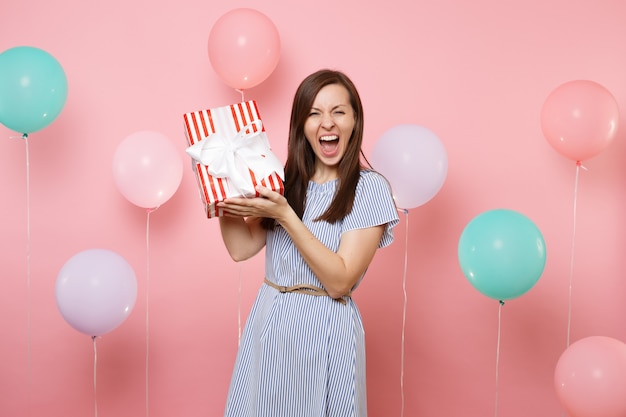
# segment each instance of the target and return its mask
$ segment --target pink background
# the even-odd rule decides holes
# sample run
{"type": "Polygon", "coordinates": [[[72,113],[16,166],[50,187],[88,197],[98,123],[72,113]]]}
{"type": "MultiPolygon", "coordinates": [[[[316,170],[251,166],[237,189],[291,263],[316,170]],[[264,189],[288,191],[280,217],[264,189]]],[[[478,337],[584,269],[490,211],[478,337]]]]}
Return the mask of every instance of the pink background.
{"type": "Polygon", "coordinates": [[[2,2],[0,17],[0,51],[22,44],[46,49],[61,62],[69,81],[68,100],[60,116],[47,128],[30,136],[27,159],[25,141],[0,126],[0,191],[2,198],[0,249],[1,280],[0,301],[0,416],[89,416],[97,405],[100,416],[219,416],[222,412],[238,341],[239,313],[245,319],[263,275],[262,255],[239,265],[232,262],[222,246],[217,221],[204,219],[195,179],[185,154],[182,113],[239,102],[241,96],[218,79],[208,60],[207,39],[214,21],[235,7],[253,7],[269,16],[282,36],[281,61],[266,82],[246,92],[245,99],[257,99],[274,152],[284,161],[291,98],[300,79],[323,66],[348,72],[359,88],[366,108],[366,154],[385,130],[399,123],[415,123],[433,130],[446,146],[450,165],[444,186],[432,201],[401,216],[394,244],[378,253],[361,288],[355,294],[363,315],[367,333],[370,416],[400,416],[403,395],[405,416],[486,416],[496,412],[506,417],[555,416],[562,414],[552,383],[556,362],[565,348],[569,328],[572,341],[598,334],[626,341],[626,265],[625,246],[626,129],[621,129],[611,147],[585,163],[580,173],[575,234],[574,229],[575,163],[558,154],[543,137],[538,119],[546,95],[563,82],[586,78],[604,85],[626,110],[626,3],[621,0],[461,0],[368,2],[358,1],[138,1],[23,0],[2,2]],[[499,304],[474,290],[458,266],[457,243],[464,226],[477,214],[495,208],[515,209],[531,218],[543,233],[549,255],[544,273],[532,291],[503,305],[498,327],[499,304]],[[130,317],[118,328],[96,340],[97,361],[90,338],[67,325],[56,307],[54,287],[59,270],[72,255],[89,248],[107,248],[124,256],[137,272],[138,300],[130,317]],[[151,215],[123,198],[113,182],[111,163],[116,147],[127,135],[140,130],[155,130],[168,136],[179,148],[186,170],[175,196],[151,215]],[[405,278],[407,315],[404,331],[405,360],[401,356],[405,278]],[[571,327],[568,323],[568,287],[572,279],[571,327]],[[408,254],[408,270],[404,277],[404,253],[408,254]],[[500,329],[499,360],[495,353],[500,329]],[[574,245],[573,274],[569,274],[574,245]],[[94,399],[94,361],[97,367],[94,399]]]}

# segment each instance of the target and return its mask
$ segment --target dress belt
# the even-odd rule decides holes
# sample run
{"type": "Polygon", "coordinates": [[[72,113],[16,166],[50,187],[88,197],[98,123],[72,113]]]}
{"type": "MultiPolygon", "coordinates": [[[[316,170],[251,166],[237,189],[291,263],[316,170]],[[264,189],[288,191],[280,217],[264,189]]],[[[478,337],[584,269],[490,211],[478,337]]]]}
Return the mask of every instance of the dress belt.
{"type": "MultiPolygon", "coordinates": [[[[323,288],[307,284],[297,284],[293,286],[281,286],[274,283],[265,278],[264,283],[273,288],[277,290],[281,293],[298,293],[316,296],[330,296],[323,288]]],[[[348,302],[342,297],[333,299],[345,305],[348,302]]],[[[349,297],[352,293],[348,293],[345,297],[349,297]]]]}

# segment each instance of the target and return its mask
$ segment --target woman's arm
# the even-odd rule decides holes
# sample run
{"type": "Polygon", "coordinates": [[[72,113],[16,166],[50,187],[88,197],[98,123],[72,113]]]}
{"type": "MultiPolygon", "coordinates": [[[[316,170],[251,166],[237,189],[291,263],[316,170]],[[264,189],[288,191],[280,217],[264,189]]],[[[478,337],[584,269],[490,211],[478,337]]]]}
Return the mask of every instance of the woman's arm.
{"type": "Polygon", "coordinates": [[[332,298],[339,298],[349,293],[365,271],[373,258],[383,233],[385,225],[348,231],[342,235],[339,247],[336,253],[330,250],[313,235],[297,216],[279,221],[288,233],[301,255],[332,298]]]}
{"type": "Polygon", "coordinates": [[[227,216],[219,218],[221,235],[225,245],[232,259],[238,262],[246,260],[257,254],[265,246],[266,230],[261,227],[260,222],[261,218],[249,217],[248,218],[227,216]]]}
{"type": "MultiPolygon", "coordinates": [[[[384,225],[345,232],[342,236],[337,253],[333,252],[317,239],[301,221],[282,195],[264,187],[257,187],[262,198],[247,199],[243,198],[228,199],[218,205],[225,210],[228,216],[243,217],[251,216],[256,217],[268,217],[276,219],[288,233],[301,255],[332,298],[338,298],[347,294],[360,278],[372,260],[384,230],[384,225]]],[[[244,240],[246,235],[245,230],[240,224],[240,231],[236,233],[238,237],[232,241],[244,240]]],[[[254,240],[254,234],[249,234],[248,238],[254,240]]],[[[225,217],[225,222],[231,217],[225,217]]]]}

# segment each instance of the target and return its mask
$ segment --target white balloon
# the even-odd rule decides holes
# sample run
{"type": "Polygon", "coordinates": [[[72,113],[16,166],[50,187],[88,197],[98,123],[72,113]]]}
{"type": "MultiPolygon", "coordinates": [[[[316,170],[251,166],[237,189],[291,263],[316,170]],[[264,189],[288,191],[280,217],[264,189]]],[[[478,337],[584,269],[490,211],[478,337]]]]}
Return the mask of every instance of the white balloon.
{"type": "Polygon", "coordinates": [[[410,124],[399,124],[384,132],[375,144],[370,159],[373,168],[385,176],[390,183],[396,204],[399,208],[406,209],[418,207],[430,201],[441,189],[447,176],[448,162],[447,154],[444,146],[438,137],[430,130],[422,126],[410,124]]]}
{"type": "Polygon", "coordinates": [[[126,320],[133,308],[137,297],[137,286],[136,277],[133,269],[123,257],[112,251],[103,249],[90,249],[78,253],[68,260],[59,272],[56,283],[56,299],[58,308],[65,320],[75,329],[90,336],[100,336],[113,330],[126,320]]]}

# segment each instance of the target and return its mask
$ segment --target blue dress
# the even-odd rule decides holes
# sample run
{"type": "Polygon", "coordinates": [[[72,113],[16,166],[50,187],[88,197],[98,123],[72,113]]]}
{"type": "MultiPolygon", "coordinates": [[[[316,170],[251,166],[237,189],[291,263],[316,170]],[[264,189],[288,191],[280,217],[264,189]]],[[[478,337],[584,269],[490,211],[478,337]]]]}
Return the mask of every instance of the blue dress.
{"type": "MultiPolygon", "coordinates": [[[[358,308],[350,297],[345,297],[347,302],[343,304],[329,297],[295,293],[283,293],[265,284],[260,289],[244,328],[230,386],[225,413],[226,417],[366,417],[365,354],[364,330],[358,308]]],[[[385,247],[393,242],[393,228],[399,220],[388,184],[384,178],[376,172],[363,170],[357,187],[353,209],[344,219],[333,224],[323,221],[312,221],[326,210],[334,196],[337,180],[321,184],[309,182],[303,222],[322,243],[333,251],[337,251],[342,233],[351,230],[387,224],[378,247],[385,247]]],[[[280,285],[310,284],[319,287],[323,287],[303,259],[282,227],[278,226],[266,236],[266,279],[280,285]]]]}

